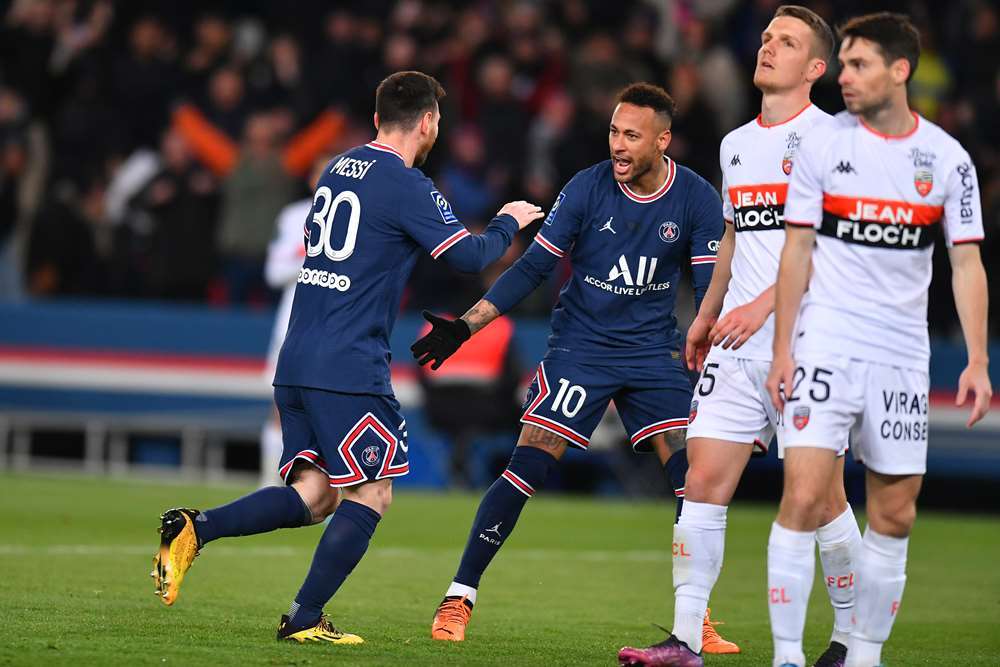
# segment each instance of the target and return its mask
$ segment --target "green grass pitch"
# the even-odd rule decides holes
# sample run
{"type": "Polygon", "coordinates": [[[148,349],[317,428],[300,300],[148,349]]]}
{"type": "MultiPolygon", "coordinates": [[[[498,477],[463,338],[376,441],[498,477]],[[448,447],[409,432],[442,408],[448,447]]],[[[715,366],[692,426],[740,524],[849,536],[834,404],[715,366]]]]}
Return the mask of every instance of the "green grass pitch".
{"type": "MultiPolygon", "coordinates": [[[[248,490],[232,486],[193,486],[74,477],[4,475],[0,477],[0,664],[149,665],[261,664],[266,665],[614,665],[617,648],[624,644],[644,645],[662,639],[653,622],[670,627],[672,610],[670,547],[672,508],[668,503],[539,496],[529,502],[517,528],[485,577],[466,643],[432,643],[428,633],[432,614],[455,570],[478,497],[399,492],[367,555],[327,609],[337,625],[365,637],[365,645],[348,647],[285,645],[274,641],[274,630],[307,569],[321,526],[213,543],[198,558],[174,607],[166,609],[153,595],[149,573],[159,511],[172,506],[211,507],[248,490]]],[[[927,513],[919,518],[910,548],[908,584],[895,631],[883,655],[887,665],[999,665],[1000,653],[1000,521],[993,518],[927,513]]],[[[725,565],[712,602],[714,615],[727,623],[719,629],[742,646],[743,655],[708,657],[708,666],[770,665],[770,637],[765,596],[765,547],[774,507],[735,505],[730,512],[725,565]]],[[[806,633],[807,655],[812,659],[825,647],[833,614],[819,579],[813,591],[806,633]]]]}

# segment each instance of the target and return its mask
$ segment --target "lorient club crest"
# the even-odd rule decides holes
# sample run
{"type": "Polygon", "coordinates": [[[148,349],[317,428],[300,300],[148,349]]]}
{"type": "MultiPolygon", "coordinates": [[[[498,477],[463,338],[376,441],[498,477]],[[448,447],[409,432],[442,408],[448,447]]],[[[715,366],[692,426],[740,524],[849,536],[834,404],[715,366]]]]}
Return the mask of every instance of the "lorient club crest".
{"type": "Polygon", "coordinates": [[[807,406],[801,406],[795,408],[793,412],[793,424],[797,430],[802,430],[808,425],[810,417],[810,408],[807,406]]]}
{"type": "Polygon", "coordinates": [[[926,197],[931,191],[933,187],[933,174],[929,169],[918,168],[914,174],[914,185],[917,191],[922,197],[926,197]]]}
{"type": "Polygon", "coordinates": [[[694,421],[698,413],[698,400],[693,400],[690,407],[689,420],[689,424],[694,421]]]}
{"type": "Polygon", "coordinates": [[[915,169],[914,176],[914,185],[916,190],[922,197],[926,197],[931,191],[933,187],[933,169],[936,156],[933,152],[922,150],[918,148],[912,148],[907,156],[912,160],[915,169]]]}
{"type": "Polygon", "coordinates": [[[783,156],[781,166],[783,173],[789,176],[792,169],[793,159],[801,142],[801,138],[795,131],[791,131],[786,138],[786,151],[783,156]]]}
{"type": "Polygon", "coordinates": [[[380,456],[379,447],[372,445],[365,448],[362,452],[362,461],[366,466],[373,467],[378,464],[380,456]]]}

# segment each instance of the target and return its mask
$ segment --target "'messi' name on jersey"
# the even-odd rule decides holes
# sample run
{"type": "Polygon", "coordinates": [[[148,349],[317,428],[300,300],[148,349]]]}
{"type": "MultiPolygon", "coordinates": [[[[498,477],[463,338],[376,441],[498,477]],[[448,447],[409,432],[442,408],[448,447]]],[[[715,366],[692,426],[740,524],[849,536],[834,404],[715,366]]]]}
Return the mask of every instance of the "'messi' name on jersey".
{"type": "Polygon", "coordinates": [[[787,183],[774,183],[770,184],[735,186],[729,188],[728,194],[734,209],[734,223],[736,232],[776,230],[784,228],[784,206],[788,189],[787,183]]]}
{"type": "Polygon", "coordinates": [[[916,249],[930,246],[934,243],[936,226],[943,214],[943,207],[898,201],[879,200],[826,194],[823,203],[823,220],[819,233],[837,238],[845,242],[886,248],[916,249]]]}
{"type": "Polygon", "coordinates": [[[371,168],[377,161],[377,159],[367,160],[361,160],[353,158],[341,157],[333,164],[329,173],[334,173],[340,176],[345,177],[359,179],[363,179],[371,168]]]}

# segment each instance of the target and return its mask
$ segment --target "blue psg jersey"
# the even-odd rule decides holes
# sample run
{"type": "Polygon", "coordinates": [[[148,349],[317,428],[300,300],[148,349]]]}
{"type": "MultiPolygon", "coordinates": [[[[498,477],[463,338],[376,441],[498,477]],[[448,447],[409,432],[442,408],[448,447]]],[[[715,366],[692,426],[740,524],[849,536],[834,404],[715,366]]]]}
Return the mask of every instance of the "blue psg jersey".
{"type": "Polygon", "coordinates": [[[371,141],[333,159],[320,179],[304,226],[305,262],[299,273],[286,337],[279,356],[273,384],[324,389],[350,393],[391,394],[389,334],[394,325],[403,289],[420,252],[425,251],[462,271],[477,272],[504,254],[519,226],[509,214],[494,218],[482,235],[472,235],[459,221],[447,201],[420,170],[406,167],[402,157],[392,148],[371,141]]]}
{"type": "Polygon", "coordinates": [[[673,312],[681,266],[690,261],[697,302],[704,294],[710,281],[723,228],[722,203],[716,190],[697,174],[666,157],[667,177],[660,189],[645,197],[614,180],[610,160],[579,172],[560,193],[530,247],[484,297],[505,313],[540,283],[560,259],[568,256],[573,269],[553,310],[547,358],[562,358],[595,365],[643,365],[665,363],[679,351],[681,339],[673,312]]]}

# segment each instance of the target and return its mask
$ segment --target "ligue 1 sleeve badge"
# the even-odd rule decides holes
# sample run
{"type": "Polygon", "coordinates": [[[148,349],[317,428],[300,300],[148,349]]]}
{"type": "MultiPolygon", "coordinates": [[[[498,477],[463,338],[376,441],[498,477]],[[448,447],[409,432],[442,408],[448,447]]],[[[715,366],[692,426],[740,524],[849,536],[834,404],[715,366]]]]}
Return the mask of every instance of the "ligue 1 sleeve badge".
{"type": "Polygon", "coordinates": [[[810,408],[807,406],[801,406],[795,408],[793,412],[793,424],[797,430],[802,430],[808,425],[810,418],[810,408]]]}
{"type": "Polygon", "coordinates": [[[688,417],[689,424],[694,422],[697,416],[698,412],[698,401],[694,400],[691,404],[690,408],[689,419],[688,417]]]}

